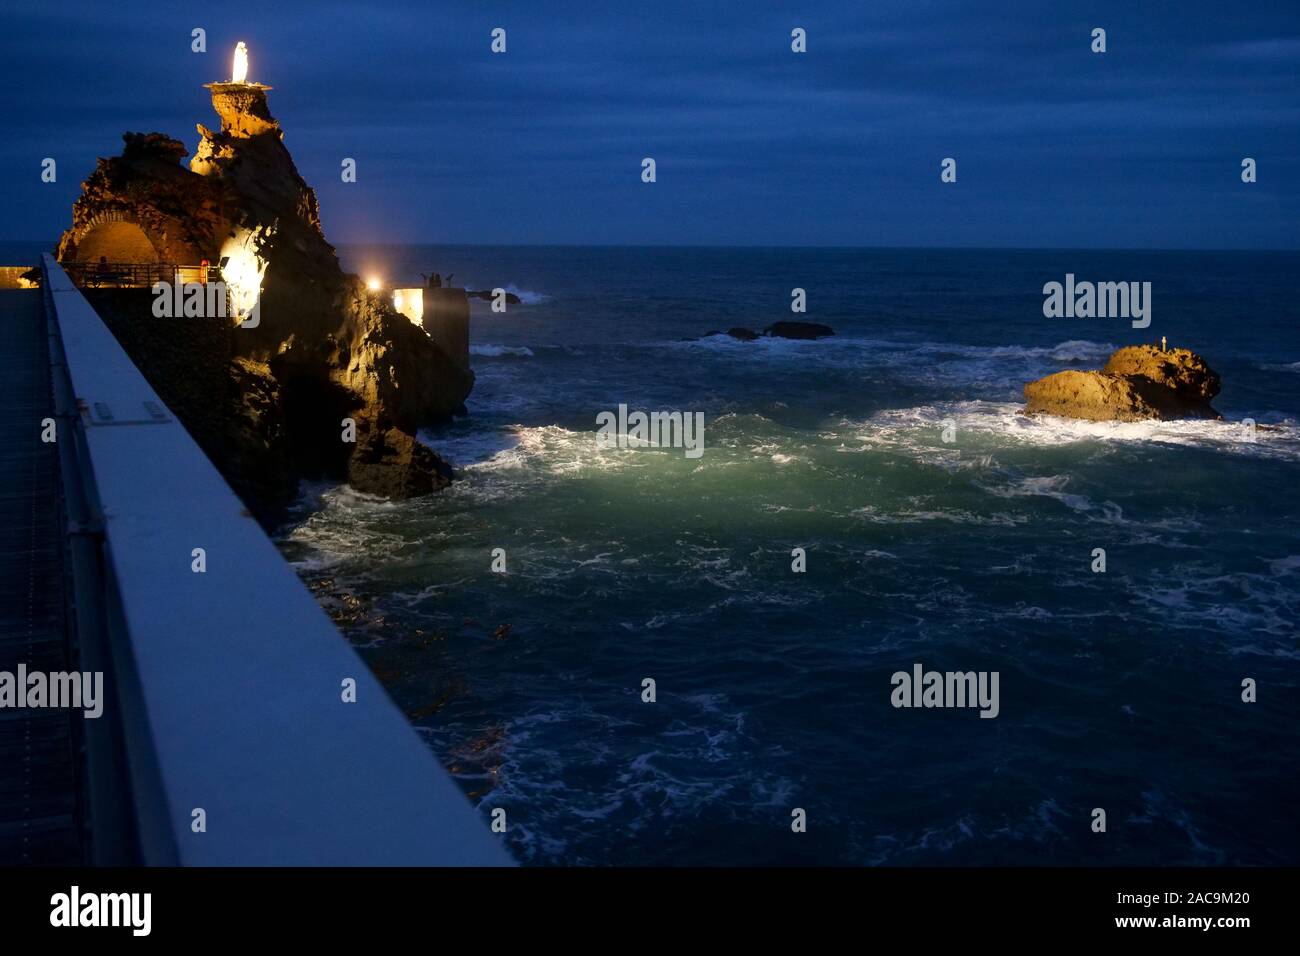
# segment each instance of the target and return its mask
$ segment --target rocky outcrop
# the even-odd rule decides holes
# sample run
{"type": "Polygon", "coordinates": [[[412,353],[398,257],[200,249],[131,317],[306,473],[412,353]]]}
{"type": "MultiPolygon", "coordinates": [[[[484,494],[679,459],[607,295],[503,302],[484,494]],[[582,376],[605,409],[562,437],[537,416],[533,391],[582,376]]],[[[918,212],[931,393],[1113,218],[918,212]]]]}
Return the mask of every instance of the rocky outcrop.
{"type": "Polygon", "coordinates": [[[72,226],[62,236],[55,252],[59,261],[97,261],[103,255],[111,261],[152,261],[197,264],[211,251],[218,248],[231,223],[222,210],[227,201],[222,183],[192,174],[179,164],[188,151],[182,142],[160,133],[125,133],[121,156],[99,160],[96,169],[82,184],[82,195],[74,202],[72,226]]]}
{"type": "Polygon", "coordinates": [[[835,335],[834,330],[825,324],[797,321],[779,321],[765,328],[762,335],[789,339],[812,340],[835,335]]]}
{"type": "Polygon", "coordinates": [[[220,129],[197,126],[200,141],[187,170],[181,163],[188,152],[182,143],[160,133],[127,133],[122,155],[100,160],[74,205],[72,226],[61,239],[56,253],[61,261],[197,264],[206,259],[233,288],[250,289],[259,306],[256,323],[229,319],[201,356],[158,350],[147,343],[172,337],[170,325],[193,320],[152,317],[146,290],[126,290],[113,307],[115,334],[167,401],[253,510],[268,520],[291,499],[298,478],[323,477],[346,480],[361,491],[403,497],[427,493],[448,483],[450,467],[416,440],[417,429],[460,412],[473,383],[464,336],[441,342],[395,310],[387,294],[371,292],[357,276],[344,273],[322,230],[315,193],[299,175],[260,84],[210,84],[220,129]],[[209,379],[201,397],[184,380],[186,363],[219,361],[228,389],[219,395],[209,379]],[[355,422],[355,442],[346,441],[344,419],[355,422]]]}
{"type": "MultiPolygon", "coordinates": [[[[1113,353],[1102,371],[1107,374],[1129,377],[1139,377],[1165,389],[1173,391],[1180,400],[1191,405],[1207,405],[1221,390],[1220,376],[1210,368],[1204,358],[1188,349],[1160,349],[1154,346],[1145,345],[1122,348],[1113,353]]],[[[1211,408],[1212,417],[1218,417],[1211,408]]]]}
{"type": "Polygon", "coordinates": [[[793,321],[779,321],[767,327],[760,333],[744,327],[731,327],[724,332],[716,330],[705,333],[704,338],[725,335],[741,341],[753,341],[761,337],[774,337],[801,340],[812,340],[835,335],[834,330],[829,326],[817,323],[793,321]]]}
{"type": "Polygon", "coordinates": [[[1047,414],[1098,421],[1133,421],[1150,419],[1221,418],[1210,402],[1220,391],[1220,378],[1199,355],[1186,349],[1160,349],[1154,345],[1124,347],[1115,352],[1102,370],[1088,371],[1065,370],[1024,385],[1027,414],[1047,414]]]}
{"type": "MultiPolygon", "coordinates": [[[[466,292],[467,297],[487,301],[493,301],[496,297],[493,290],[478,290],[466,292]]],[[[504,300],[507,305],[514,305],[521,304],[522,300],[514,293],[504,291],[504,300]]]]}

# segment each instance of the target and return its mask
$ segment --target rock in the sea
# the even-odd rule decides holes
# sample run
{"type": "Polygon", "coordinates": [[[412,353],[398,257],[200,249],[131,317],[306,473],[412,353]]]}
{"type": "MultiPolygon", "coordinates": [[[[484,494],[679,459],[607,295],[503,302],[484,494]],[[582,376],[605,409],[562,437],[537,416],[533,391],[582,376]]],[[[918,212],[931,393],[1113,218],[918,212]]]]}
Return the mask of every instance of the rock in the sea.
{"type": "Polygon", "coordinates": [[[752,341],[765,336],[791,339],[812,340],[834,335],[834,330],[828,326],[816,323],[792,321],[781,321],[768,326],[760,333],[744,327],[732,327],[724,331],[712,330],[704,334],[703,338],[725,335],[741,341],[752,341]]]}
{"type": "MultiPolygon", "coordinates": [[[[477,290],[475,291],[468,291],[465,293],[468,298],[473,298],[491,302],[495,297],[493,290],[477,290]]],[[[514,305],[521,304],[522,301],[518,295],[510,292],[505,292],[504,298],[507,305],[514,305]]]]}
{"type": "Polygon", "coordinates": [[[1162,349],[1149,345],[1123,347],[1113,354],[1103,369],[1091,371],[1068,370],[1056,373],[1025,385],[1026,414],[1048,414],[1097,421],[1134,421],[1151,419],[1222,418],[1209,402],[1220,391],[1220,378],[1198,354],[1186,349],[1162,349]]]}
{"type": "Polygon", "coordinates": [[[1150,345],[1124,347],[1113,353],[1102,371],[1110,374],[1126,376],[1140,376],[1156,384],[1172,390],[1181,398],[1189,402],[1207,403],[1219,393],[1221,386],[1220,376],[1212,370],[1201,356],[1187,349],[1162,350],[1150,345]]]}
{"type": "Polygon", "coordinates": [[[824,324],[796,321],[779,321],[765,328],[762,335],[789,339],[812,340],[835,335],[834,329],[824,324]]]}
{"type": "MultiPolygon", "coordinates": [[[[387,294],[369,291],[357,276],[344,273],[321,228],[315,193],[299,174],[266,102],[266,88],[251,84],[211,84],[212,102],[222,124],[217,132],[198,125],[200,141],[187,170],[183,143],[162,134],[127,133],[121,156],[100,160],[73,206],[73,224],[60,240],[56,258],[65,264],[106,262],[142,269],[176,265],[196,267],[203,259],[232,286],[260,291],[260,324],[236,328],[237,319],[210,329],[198,319],[154,319],[149,288],[110,289],[96,303],[126,350],[250,508],[268,525],[291,499],[299,478],[322,477],[348,481],[361,491],[403,497],[427,493],[447,483],[451,469],[416,439],[418,429],[462,411],[473,381],[464,329],[422,328],[395,309],[387,294]],[[345,418],[354,423],[356,441],[345,440],[345,418]]],[[[461,289],[438,290],[457,301],[433,303],[425,325],[442,315],[468,320],[468,306],[461,289]]]]}

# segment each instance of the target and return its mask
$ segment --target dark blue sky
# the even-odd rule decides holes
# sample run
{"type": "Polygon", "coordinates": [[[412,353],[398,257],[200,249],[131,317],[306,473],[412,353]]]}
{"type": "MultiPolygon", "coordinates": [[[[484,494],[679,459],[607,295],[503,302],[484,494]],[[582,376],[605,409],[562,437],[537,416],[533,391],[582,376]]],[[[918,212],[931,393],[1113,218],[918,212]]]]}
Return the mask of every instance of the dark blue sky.
{"type": "Polygon", "coordinates": [[[232,45],[242,38],[251,49],[251,79],[272,84],[271,105],[304,177],[318,190],[328,238],[340,242],[1182,247],[1298,248],[1300,239],[1300,3],[1180,3],[908,2],[723,0],[608,2],[311,3],[38,3],[25,0],[0,13],[0,82],[5,134],[0,141],[0,239],[53,239],[67,225],[78,186],[98,157],[119,152],[123,130],[164,131],[195,147],[195,122],[216,125],[202,82],[227,78],[232,45]],[[1246,155],[1259,160],[1259,183],[1242,185],[1239,164],[1246,155]],[[58,184],[40,183],[40,162],[47,155],[59,160],[58,184]],[[948,155],[958,160],[958,183],[940,184],[939,162],[948,155]],[[508,53],[491,55],[489,32],[499,25],[508,31],[508,53]],[[1108,53],[1090,53],[1090,30],[1099,25],[1108,31],[1108,53]],[[790,52],[790,29],[807,28],[809,53],[790,52]],[[341,158],[357,159],[358,183],[340,183],[341,158]],[[207,29],[208,54],[190,52],[190,30],[207,29]],[[657,159],[658,183],[640,183],[643,156],[657,159]]]}

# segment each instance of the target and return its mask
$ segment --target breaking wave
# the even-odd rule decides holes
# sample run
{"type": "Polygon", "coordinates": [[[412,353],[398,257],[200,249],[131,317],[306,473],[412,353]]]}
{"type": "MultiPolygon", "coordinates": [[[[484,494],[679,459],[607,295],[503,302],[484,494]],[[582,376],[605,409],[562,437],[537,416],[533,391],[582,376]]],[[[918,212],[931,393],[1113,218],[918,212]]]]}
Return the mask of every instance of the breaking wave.
{"type": "Polygon", "coordinates": [[[511,346],[491,344],[470,345],[470,354],[474,356],[487,357],[507,357],[534,358],[533,350],[525,346],[511,346]]]}
{"type": "Polygon", "coordinates": [[[551,301],[551,296],[546,294],[530,290],[522,289],[513,283],[511,283],[502,287],[506,292],[517,296],[523,305],[538,305],[551,301]]]}
{"type": "MultiPolygon", "coordinates": [[[[978,400],[928,405],[883,411],[863,422],[841,422],[864,447],[890,446],[915,450],[960,449],[962,432],[984,440],[1000,438],[1013,442],[1047,446],[1061,446],[1085,442],[1142,443],[1191,447],[1253,457],[1300,461],[1300,427],[1290,420],[1248,428],[1243,422],[1198,420],[1119,422],[1097,422],[1046,415],[1027,416],[1019,403],[982,401],[978,400]],[[946,424],[953,428],[954,442],[943,444],[941,434],[946,424]]],[[[1282,418],[1282,412],[1258,416],[1282,418]]]]}

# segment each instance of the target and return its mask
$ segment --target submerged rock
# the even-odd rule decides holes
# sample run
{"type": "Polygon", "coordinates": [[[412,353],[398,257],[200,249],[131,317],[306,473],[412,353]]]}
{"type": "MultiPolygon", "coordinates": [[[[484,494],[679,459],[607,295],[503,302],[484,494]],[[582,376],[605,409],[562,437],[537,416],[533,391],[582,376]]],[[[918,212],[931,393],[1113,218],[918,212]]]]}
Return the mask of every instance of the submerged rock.
{"type": "Polygon", "coordinates": [[[753,341],[765,336],[791,339],[812,340],[834,335],[834,329],[823,324],[793,321],[781,321],[768,326],[760,333],[744,327],[731,327],[725,331],[713,330],[706,333],[703,338],[725,335],[741,341],[753,341]]]}
{"type": "Polygon", "coordinates": [[[704,338],[725,335],[737,340],[746,341],[751,341],[759,338],[759,333],[749,329],[741,327],[732,327],[725,331],[713,330],[705,333],[704,338]]]}
{"type": "Polygon", "coordinates": [[[1199,355],[1187,349],[1162,349],[1149,345],[1124,347],[1115,352],[1101,370],[1086,371],[1068,370],[1056,373],[1024,385],[1025,414],[1047,414],[1097,421],[1124,421],[1222,418],[1209,402],[1220,390],[1220,378],[1199,355]]]}
{"type": "Polygon", "coordinates": [[[812,340],[835,335],[834,330],[827,325],[816,323],[797,321],[779,321],[764,329],[763,335],[791,339],[812,340]]]}

